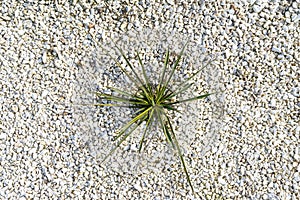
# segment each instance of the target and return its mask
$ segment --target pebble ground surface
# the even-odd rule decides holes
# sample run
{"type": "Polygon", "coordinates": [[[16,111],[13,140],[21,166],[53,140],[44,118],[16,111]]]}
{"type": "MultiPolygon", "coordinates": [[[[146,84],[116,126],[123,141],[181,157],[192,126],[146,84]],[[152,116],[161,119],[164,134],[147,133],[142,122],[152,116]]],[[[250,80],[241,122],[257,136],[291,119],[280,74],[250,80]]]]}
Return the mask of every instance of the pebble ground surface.
{"type": "MultiPolygon", "coordinates": [[[[9,0],[0,2],[0,188],[0,199],[286,199],[300,199],[300,63],[300,1],[271,0],[209,1],[146,1],[142,0],[108,1],[96,0],[92,1],[78,0],[37,1],[9,0]],[[109,50],[111,46],[105,45],[109,38],[122,38],[120,45],[127,45],[126,53],[135,45],[127,41],[125,35],[138,34],[129,38],[130,42],[142,35],[143,43],[148,41],[146,36],[153,37],[150,47],[158,51],[164,46],[156,47],[162,40],[157,35],[165,33],[164,39],[181,41],[187,38],[197,46],[196,54],[190,53],[196,64],[201,60],[197,55],[215,55],[216,59],[213,66],[217,67],[221,78],[214,80],[213,85],[220,85],[225,94],[216,101],[212,99],[193,105],[202,111],[193,115],[192,131],[183,117],[181,121],[190,135],[195,135],[194,140],[187,140],[185,156],[188,168],[195,190],[193,194],[176,159],[154,165],[154,170],[145,173],[141,168],[136,174],[120,170],[114,170],[114,166],[103,165],[94,155],[95,151],[88,147],[92,136],[104,138],[113,128],[112,123],[118,121],[111,117],[109,110],[95,112],[91,109],[84,109],[77,105],[78,88],[88,85],[107,86],[122,78],[116,68],[100,68],[108,61],[100,54],[97,66],[95,55],[104,53],[91,38],[95,38],[109,50]],[[213,142],[210,149],[204,152],[200,146],[204,136],[206,121],[210,124],[211,115],[203,109],[208,108],[221,107],[223,113],[213,142]],[[145,35],[145,30],[152,30],[145,35]],[[220,104],[212,104],[220,100],[220,104]]],[[[123,151],[116,153],[115,157],[118,161],[124,151],[134,151],[133,147],[124,144],[123,151]]],[[[203,83],[200,79],[195,83],[210,87],[211,83],[205,75],[203,83]]],[[[156,151],[167,151],[162,144],[156,151]]],[[[125,160],[120,159],[120,164],[126,166],[125,160]]],[[[145,157],[156,153],[145,152],[145,157]]],[[[155,145],[149,148],[155,150],[155,145]]],[[[192,47],[187,52],[192,52],[192,47]]]]}

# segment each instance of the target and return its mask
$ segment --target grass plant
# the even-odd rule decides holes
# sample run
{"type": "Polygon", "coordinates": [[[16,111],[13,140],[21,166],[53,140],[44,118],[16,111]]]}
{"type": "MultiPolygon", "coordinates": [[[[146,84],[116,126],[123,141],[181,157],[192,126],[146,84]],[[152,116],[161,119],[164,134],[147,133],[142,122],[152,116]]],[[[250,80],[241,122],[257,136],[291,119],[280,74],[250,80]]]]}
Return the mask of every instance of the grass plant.
{"type": "Polygon", "coordinates": [[[136,52],[136,58],[141,69],[142,73],[139,74],[128,58],[122,50],[116,46],[116,47],[121,54],[131,72],[126,70],[121,64],[120,62],[113,58],[117,65],[135,85],[139,89],[133,93],[119,88],[108,87],[113,93],[94,92],[100,101],[94,105],[101,107],[113,106],[120,107],[127,107],[132,109],[135,111],[133,117],[116,132],[116,136],[115,138],[116,144],[104,158],[102,161],[103,162],[114,153],[117,149],[136,129],[140,125],[145,121],[145,126],[140,139],[138,151],[141,152],[143,148],[143,145],[152,125],[157,122],[162,131],[166,140],[177,154],[182,165],[187,181],[194,193],[194,188],[188,172],[184,157],[171,122],[170,112],[181,113],[176,107],[181,103],[190,102],[206,98],[211,94],[207,93],[189,98],[180,100],[177,97],[188,90],[193,84],[193,78],[205,67],[210,63],[199,69],[183,82],[179,84],[172,91],[170,88],[170,84],[176,70],[180,65],[188,41],[182,48],[174,62],[170,62],[170,52],[168,49],[165,55],[163,67],[157,84],[152,83],[147,74],[139,52],[136,52]]]}

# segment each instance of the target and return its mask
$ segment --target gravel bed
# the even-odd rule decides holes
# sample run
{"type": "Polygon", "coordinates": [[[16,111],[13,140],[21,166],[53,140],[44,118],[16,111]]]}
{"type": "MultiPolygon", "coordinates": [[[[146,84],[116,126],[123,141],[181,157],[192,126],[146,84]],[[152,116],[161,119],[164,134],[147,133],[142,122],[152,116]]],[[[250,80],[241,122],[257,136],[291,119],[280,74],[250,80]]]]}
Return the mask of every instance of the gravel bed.
{"type": "Polygon", "coordinates": [[[300,199],[300,27],[300,0],[266,0],[174,1],[170,0],[158,2],[127,0],[123,1],[79,0],[35,1],[9,0],[1,2],[0,15],[0,199],[288,199],[300,199]],[[96,89],[103,90],[107,86],[134,89],[94,40],[119,60],[120,56],[113,47],[109,39],[118,40],[118,44],[130,57],[136,49],[143,53],[150,75],[158,73],[163,54],[169,45],[172,55],[176,55],[186,41],[190,40],[186,53],[186,64],[178,73],[172,85],[185,78],[210,59],[215,58],[214,64],[204,70],[195,81],[195,86],[190,92],[194,94],[203,89],[209,91],[222,90],[223,92],[206,100],[182,105],[183,115],[173,117],[195,190],[193,195],[178,160],[170,150],[158,131],[154,128],[149,150],[137,155],[135,142],[139,135],[126,142],[107,163],[103,164],[99,158],[109,151],[111,133],[120,126],[130,111],[115,109],[99,109],[78,104],[94,103],[94,97],[87,92],[96,89]]]}

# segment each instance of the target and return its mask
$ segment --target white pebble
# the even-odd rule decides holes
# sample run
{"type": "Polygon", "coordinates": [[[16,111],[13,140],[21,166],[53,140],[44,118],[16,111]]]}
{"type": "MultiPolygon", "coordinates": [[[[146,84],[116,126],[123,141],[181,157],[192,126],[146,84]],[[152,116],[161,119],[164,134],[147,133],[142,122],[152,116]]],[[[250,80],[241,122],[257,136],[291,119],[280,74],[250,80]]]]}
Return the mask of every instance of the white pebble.
{"type": "Polygon", "coordinates": [[[134,188],[140,192],[141,190],[142,192],[142,186],[141,188],[140,184],[136,183],[134,186],[134,188]]]}
{"type": "Polygon", "coordinates": [[[262,6],[254,5],[253,8],[254,12],[258,13],[264,8],[262,6]]]}
{"type": "Polygon", "coordinates": [[[42,56],[42,60],[45,65],[47,62],[47,53],[45,51],[42,56]]]}
{"type": "MultiPolygon", "coordinates": [[[[3,132],[1,132],[0,135],[0,141],[1,139],[6,140],[7,136],[7,134],[3,132]]],[[[0,128],[1,128],[1,127],[0,126],[0,128]]]]}
{"type": "Polygon", "coordinates": [[[49,92],[48,90],[44,90],[41,95],[42,97],[43,98],[47,96],[49,92]]]}
{"type": "Polygon", "coordinates": [[[292,21],[294,22],[298,22],[300,19],[300,14],[296,15],[298,14],[293,14],[291,18],[292,21]]]}
{"type": "Polygon", "coordinates": [[[226,179],[223,179],[220,175],[218,178],[218,182],[223,185],[226,185],[228,183],[224,180],[226,179]]]}
{"type": "Polygon", "coordinates": [[[273,46],[272,49],[272,51],[277,53],[281,53],[281,49],[273,46]]]}
{"type": "Polygon", "coordinates": [[[12,105],[12,108],[13,112],[17,113],[18,111],[18,106],[16,105],[12,105]]]}
{"type": "Polygon", "coordinates": [[[282,54],[281,54],[276,57],[280,60],[284,59],[284,55],[282,54]]]}

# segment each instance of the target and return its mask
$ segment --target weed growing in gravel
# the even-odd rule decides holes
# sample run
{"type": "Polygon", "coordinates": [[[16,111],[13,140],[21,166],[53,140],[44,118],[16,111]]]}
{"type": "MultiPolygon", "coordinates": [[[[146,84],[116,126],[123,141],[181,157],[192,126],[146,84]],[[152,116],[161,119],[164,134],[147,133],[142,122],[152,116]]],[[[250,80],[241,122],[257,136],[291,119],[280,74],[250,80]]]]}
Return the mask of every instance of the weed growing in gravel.
{"type": "Polygon", "coordinates": [[[152,84],[147,74],[139,53],[136,54],[136,58],[142,70],[142,75],[139,75],[135,70],[132,64],[120,48],[116,47],[122,55],[131,71],[130,73],[115,59],[113,58],[117,65],[126,75],[138,89],[137,92],[132,93],[121,89],[109,87],[112,92],[111,94],[98,92],[95,92],[100,102],[94,105],[102,107],[110,106],[123,107],[127,107],[133,109],[134,113],[134,117],[127,123],[117,131],[115,141],[117,142],[115,147],[107,154],[103,160],[103,162],[116,151],[116,150],[136,129],[139,126],[144,122],[146,124],[141,138],[139,142],[139,146],[138,151],[141,152],[145,139],[149,133],[149,128],[155,122],[157,122],[165,136],[167,142],[168,142],[178,155],[188,182],[193,192],[194,192],[193,186],[189,175],[181,149],[178,142],[171,122],[172,120],[168,114],[170,112],[180,113],[176,106],[181,103],[193,101],[205,98],[212,94],[208,93],[198,96],[181,100],[176,100],[177,96],[187,91],[193,84],[189,82],[204,68],[201,68],[180,84],[172,91],[169,84],[182,58],[187,42],[183,47],[175,62],[171,63],[170,60],[170,53],[168,49],[164,58],[164,63],[160,77],[157,84],[152,84]]]}

